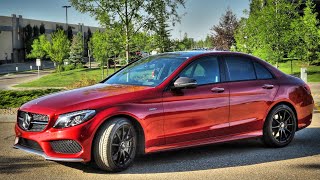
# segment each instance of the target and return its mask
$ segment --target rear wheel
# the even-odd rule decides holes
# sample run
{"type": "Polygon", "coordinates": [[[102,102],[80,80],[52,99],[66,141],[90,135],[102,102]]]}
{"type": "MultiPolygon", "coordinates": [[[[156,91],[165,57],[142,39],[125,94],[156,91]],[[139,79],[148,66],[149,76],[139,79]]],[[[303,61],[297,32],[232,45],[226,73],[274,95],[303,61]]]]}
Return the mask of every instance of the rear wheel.
{"type": "Polygon", "coordinates": [[[102,127],[98,133],[95,142],[93,151],[94,155],[94,159],[98,167],[103,170],[114,172],[121,171],[127,169],[132,163],[134,159],[136,154],[136,150],[137,140],[136,131],[134,127],[128,119],[122,118],[116,118],[105,124],[102,127]]]}
{"type": "Polygon", "coordinates": [[[269,113],[265,122],[263,132],[263,140],[266,145],[273,147],[282,147],[286,146],[291,142],[294,137],[296,129],[296,121],[297,123],[296,117],[294,113],[291,108],[285,105],[279,105],[274,108],[269,113]]]}

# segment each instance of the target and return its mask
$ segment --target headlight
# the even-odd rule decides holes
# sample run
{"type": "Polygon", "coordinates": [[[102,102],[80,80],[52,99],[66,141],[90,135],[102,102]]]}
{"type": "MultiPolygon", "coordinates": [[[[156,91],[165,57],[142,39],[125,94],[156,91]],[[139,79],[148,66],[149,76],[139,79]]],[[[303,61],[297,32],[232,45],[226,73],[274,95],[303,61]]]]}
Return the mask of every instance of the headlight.
{"type": "Polygon", "coordinates": [[[81,110],[83,111],[78,111],[65,114],[59,115],[59,116],[56,122],[53,127],[56,128],[62,128],[75,126],[84,122],[92,118],[96,113],[96,111],[94,110],[81,110]]]}

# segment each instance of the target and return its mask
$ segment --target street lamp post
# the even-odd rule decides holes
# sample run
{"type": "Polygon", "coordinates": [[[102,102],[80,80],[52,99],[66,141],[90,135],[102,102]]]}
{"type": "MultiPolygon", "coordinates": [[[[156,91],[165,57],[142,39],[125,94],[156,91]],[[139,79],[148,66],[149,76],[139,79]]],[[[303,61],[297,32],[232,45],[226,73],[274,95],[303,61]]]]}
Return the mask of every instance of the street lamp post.
{"type": "Polygon", "coordinates": [[[66,9],[66,29],[69,27],[67,27],[68,23],[68,10],[67,9],[71,7],[72,6],[66,5],[61,7],[66,9]]]}

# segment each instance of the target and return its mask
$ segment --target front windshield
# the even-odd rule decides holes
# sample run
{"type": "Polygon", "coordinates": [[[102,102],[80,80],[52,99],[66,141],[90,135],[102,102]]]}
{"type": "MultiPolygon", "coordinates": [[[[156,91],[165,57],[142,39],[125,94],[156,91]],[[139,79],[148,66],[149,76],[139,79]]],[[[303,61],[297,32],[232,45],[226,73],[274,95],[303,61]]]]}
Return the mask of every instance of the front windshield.
{"type": "Polygon", "coordinates": [[[181,57],[166,55],[160,55],[156,56],[152,56],[138,60],[115,74],[103,83],[110,84],[124,84],[129,85],[146,86],[150,86],[154,87],[160,84],[178,68],[186,59],[181,57]]]}

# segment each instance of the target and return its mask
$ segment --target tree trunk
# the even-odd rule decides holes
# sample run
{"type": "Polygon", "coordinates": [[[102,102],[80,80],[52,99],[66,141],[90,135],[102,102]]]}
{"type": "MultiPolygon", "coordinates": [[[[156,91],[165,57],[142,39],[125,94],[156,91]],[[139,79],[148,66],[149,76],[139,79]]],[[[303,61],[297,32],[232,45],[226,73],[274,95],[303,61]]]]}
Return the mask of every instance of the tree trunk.
{"type": "Polygon", "coordinates": [[[116,72],[116,56],[115,54],[113,58],[114,64],[114,72],[116,72]]]}
{"type": "Polygon", "coordinates": [[[101,67],[102,73],[102,81],[104,78],[104,61],[102,61],[101,65],[100,69],[101,67]]]}
{"type": "Polygon", "coordinates": [[[107,59],[107,61],[106,66],[107,64],[106,73],[107,78],[109,75],[109,59],[107,59]]]}
{"type": "Polygon", "coordinates": [[[130,63],[129,62],[129,55],[130,57],[129,51],[130,53],[129,48],[129,26],[128,11],[128,1],[126,0],[125,3],[125,27],[126,25],[125,29],[126,33],[125,31],[126,35],[126,64],[130,63]]]}

